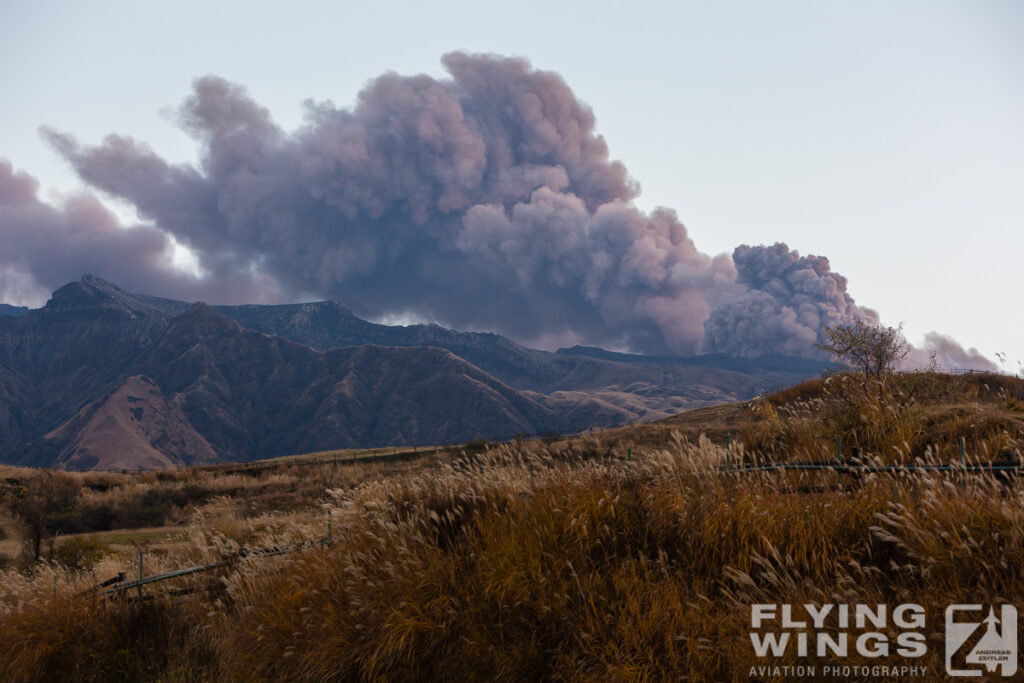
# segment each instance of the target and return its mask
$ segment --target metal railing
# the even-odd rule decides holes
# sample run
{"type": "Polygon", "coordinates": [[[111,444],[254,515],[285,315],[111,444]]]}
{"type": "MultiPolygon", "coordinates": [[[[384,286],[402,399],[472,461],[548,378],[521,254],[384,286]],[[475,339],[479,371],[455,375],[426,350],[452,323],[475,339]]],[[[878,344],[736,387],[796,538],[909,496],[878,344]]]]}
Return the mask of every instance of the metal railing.
{"type": "MultiPolygon", "coordinates": [[[[109,597],[125,597],[129,599],[153,599],[154,595],[144,596],[142,592],[143,586],[197,574],[222,568],[236,567],[243,562],[286,554],[328,545],[334,540],[328,515],[328,534],[325,538],[301,542],[282,547],[261,547],[253,548],[241,547],[238,551],[219,561],[145,576],[143,563],[144,553],[140,548],[139,555],[139,572],[137,578],[128,579],[125,571],[100,583],[86,591],[109,597]],[[133,589],[138,591],[138,598],[132,598],[124,595],[133,589]]],[[[211,586],[204,586],[169,591],[163,595],[174,597],[193,593],[211,586]]]]}

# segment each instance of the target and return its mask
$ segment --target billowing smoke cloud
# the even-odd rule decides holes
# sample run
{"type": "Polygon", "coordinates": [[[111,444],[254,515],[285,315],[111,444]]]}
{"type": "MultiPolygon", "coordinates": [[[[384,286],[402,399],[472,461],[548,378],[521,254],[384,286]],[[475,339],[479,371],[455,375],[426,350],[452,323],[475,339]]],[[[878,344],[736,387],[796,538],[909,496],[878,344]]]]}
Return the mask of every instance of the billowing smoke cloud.
{"type": "Polygon", "coordinates": [[[0,253],[0,264],[3,268],[5,292],[23,296],[31,295],[39,282],[49,284],[80,275],[82,263],[128,282],[150,283],[156,274],[172,272],[167,261],[170,245],[167,235],[156,229],[143,227],[122,231],[115,217],[92,196],[71,197],[61,208],[55,208],[39,200],[37,196],[38,184],[33,177],[14,171],[10,164],[0,161],[0,223],[3,227],[3,249],[0,253]]]}
{"type": "Polygon", "coordinates": [[[696,352],[700,347],[712,292],[734,281],[735,272],[728,256],[711,257],[698,251],[674,213],[663,209],[647,216],[629,202],[638,191],[621,164],[610,160],[604,139],[594,133],[594,116],[556,74],[533,70],[522,60],[453,54],[444,58],[451,80],[384,75],[367,85],[350,111],[326,103],[308,104],[306,125],[292,133],[283,132],[241,88],[216,78],[202,78],[180,112],[184,126],[202,146],[202,168],[171,165],[131,138],[113,135],[96,147],[81,147],[69,136],[47,131],[48,138],[90,185],[125,200],[196,253],[203,271],[225,277],[256,270],[271,277],[286,296],[332,296],[366,315],[413,314],[455,326],[497,330],[522,340],[554,337],[652,351],[696,352]]]}
{"type": "Polygon", "coordinates": [[[172,243],[168,234],[159,228],[139,225],[126,228],[120,225],[116,217],[94,197],[87,195],[72,196],[57,208],[38,199],[38,182],[28,174],[16,172],[9,163],[0,159],[0,234],[3,238],[0,253],[0,300],[19,301],[37,299],[57,286],[78,278],[85,272],[97,273],[125,287],[194,299],[210,289],[220,290],[230,296],[247,294],[272,285],[255,273],[238,272],[215,276],[201,282],[175,268],[172,261],[172,243]]]}
{"type": "Polygon", "coordinates": [[[410,315],[457,327],[495,330],[527,343],[542,340],[576,341],[648,352],[812,353],[825,325],[875,313],[856,306],[824,257],[801,257],[783,245],[738,248],[733,256],[701,254],[672,210],[643,213],[631,203],[639,189],[594,130],[594,115],[555,73],[533,70],[525,60],[455,53],[443,57],[450,79],[386,74],[369,83],[351,109],[309,102],[303,127],[286,132],[239,86],[214,77],[200,79],[179,113],[182,124],[202,148],[199,167],[171,164],[131,137],[112,135],[97,146],[81,146],[72,136],[49,130],[43,132],[87,184],[132,204],[152,225],[121,229],[93,198],[81,197],[57,208],[38,202],[31,179],[0,167],[0,228],[11,245],[0,259],[0,291],[29,282],[49,289],[87,270],[140,291],[225,302],[333,297],[370,317],[410,315]],[[195,253],[204,278],[186,276],[169,265],[171,238],[195,253]]]}
{"type": "Polygon", "coordinates": [[[913,348],[904,365],[908,368],[918,368],[927,367],[933,355],[936,365],[941,369],[971,369],[991,371],[999,370],[993,362],[986,358],[975,348],[965,349],[951,337],[935,332],[930,332],[925,335],[924,344],[919,348],[913,348]]]}
{"type": "Polygon", "coordinates": [[[803,356],[823,339],[823,332],[826,327],[860,318],[874,322],[878,321],[877,312],[857,305],[846,290],[847,282],[843,276],[832,272],[827,258],[816,256],[801,256],[783,244],[777,243],[770,247],[742,245],[733,252],[733,259],[737,272],[737,284],[743,287],[742,292],[714,310],[705,324],[705,348],[720,352],[747,356],[770,352],[803,356]]]}

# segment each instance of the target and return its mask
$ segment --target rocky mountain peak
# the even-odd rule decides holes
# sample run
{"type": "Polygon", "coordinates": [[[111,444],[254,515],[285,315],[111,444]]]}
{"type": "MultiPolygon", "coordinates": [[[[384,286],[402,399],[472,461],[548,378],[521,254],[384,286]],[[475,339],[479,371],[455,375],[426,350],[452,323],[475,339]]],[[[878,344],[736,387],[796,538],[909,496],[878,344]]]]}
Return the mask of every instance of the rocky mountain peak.
{"type": "Polygon", "coordinates": [[[49,313],[58,312],[64,314],[76,312],[90,314],[111,313],[130,318],[149,316],[165,316],[167,312],[152,304],[147,297],[132,294],[111,283],[86,273],[80,280],[65,285],[54,291],[44,310],[49,313]]]}

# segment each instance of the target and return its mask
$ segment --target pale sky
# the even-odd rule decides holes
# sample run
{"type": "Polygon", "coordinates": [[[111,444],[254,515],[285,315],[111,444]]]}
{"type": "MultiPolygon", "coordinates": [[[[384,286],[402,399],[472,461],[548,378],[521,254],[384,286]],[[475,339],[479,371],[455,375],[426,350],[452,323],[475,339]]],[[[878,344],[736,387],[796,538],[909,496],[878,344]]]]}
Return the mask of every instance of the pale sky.
{"type": "Polygon", "coordinates": [[[934,329],[989,355],[1006,352],[1008,371],[1024,360],[1021,261],[1024,257],[1024,3],[975,0],[960,2],[565,2],[561,3],[395,2],[73,2],[0,0],[0,157],[40,179],[46,193],[66,193],[80,188],[74,174],[38,136],[38,126],[48,125],[94,144],[113,131],[143,140],[168,159],[190,161],[197,149],[168,114],[188,95],[193,78],[212,73],[240,83],[288,129],[299,124],[305,98],[349,104],[366,81],[386,71],[444,77],[440,55],[456,49],[527,57],[538,68],[558,72],[596,114],[599,132],[643,189],[638,205],[674,207],[700,249],[714,255],[740,245],[783,241],[801,252],[828,256],[834,269],[848,277],[856,303],[876,308],[888,325],[902,321],[912,343],[934,329]]]}

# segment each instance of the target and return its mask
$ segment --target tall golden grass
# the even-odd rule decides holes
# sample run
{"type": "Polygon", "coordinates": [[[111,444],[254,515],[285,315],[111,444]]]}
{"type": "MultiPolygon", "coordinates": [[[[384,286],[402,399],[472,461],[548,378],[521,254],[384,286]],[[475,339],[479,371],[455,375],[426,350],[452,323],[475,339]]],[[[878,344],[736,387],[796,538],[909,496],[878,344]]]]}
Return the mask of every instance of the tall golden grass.
{"type": "MultiPolygon", "coordinates": [[[[750,681],[750,666],[766,663],[755,656],[748,635],[752,603],[922,604],[928,612],[929,655],[914,663],[943,671],[942,651],[937,639],[943,606],[952,602],[1021,603],[1024,574],[1024,485],[987,474],[933,473],[867,474],[850,486],[831,473],[719,473],[728,453],[707,439],[689,440],[677,435],[655,448],[608,448],[599,437],[571,449],[539,444],[507,445],[449,462],[326,486],[335,541],[319,549],[256,561],[240,561],[215,577],[217,589],[187,598],[124,602],[82,593],[94,577],[40,566],[32,574],[8,571],[0,577],[0,643],[19,643],[19,648],[0,648],[0,680],[49,680],[630,680],[750,681]]],[[[240,544],[278,544],[325,536],[324,516],[316,508],[238,518],[238,507],[225,496],[197,510],[190,520],[188,545],[159,561],[162,567],[228,556],[240,544]]],[[[801,445],[801,434],[827,430],[834,418],[820,393],[756,407],[765,418],[728,458],[777,459],[801,445]]],[[[1021,449],[1010,393],[980,390],[948,401],[917,398],[895,418],[889,440],[906,439],[902,424],[919,425],[936,414],[958,421],[963,407],[1001,416],[1006,437],[997,447],[1021,449]]],[[[913,454],[918,438],[899,455],[941,460],[939,449],[913,454]]],[[[861,444],[873,443],[870,431],[857,431],[861,444]]],[[[853,654],[846,663],[878,664],[853,654]]],[[[791,654],[773,664],[797,663],[791,654]]]]}

